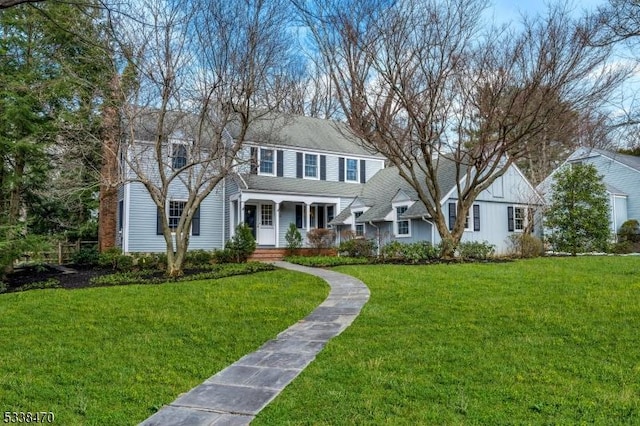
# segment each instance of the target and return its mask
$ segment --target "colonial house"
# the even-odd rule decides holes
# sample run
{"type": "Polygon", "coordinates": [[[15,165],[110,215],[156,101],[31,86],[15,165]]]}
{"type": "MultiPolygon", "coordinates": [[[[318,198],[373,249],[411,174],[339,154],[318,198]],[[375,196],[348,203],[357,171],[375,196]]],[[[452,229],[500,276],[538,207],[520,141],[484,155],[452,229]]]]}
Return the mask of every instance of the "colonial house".
{"type": "Polygon", "coordinates": [[[612,236],[616,235],[621,225],[630,218],[640,220],[640,157],[622,154],[600,149],[581,147],[572,153],[565,162],[541,183],[538,188],[539,192],[549,199],[555,174],[560,170],[573,164],[592,164],[601,176],[609,197],[610,221],[610,228],[612,236]]]}
{"type": "MultiPolygon", "coordinates": [[[[333,228],[340,234],[347,230],[368,238],[376,238],[383,244],[392,240],[407,242],[423,240],[438,244],[440,236],[415,192],[398,174],[394,167],[385,167],[385,158],[369,151],[340,123],[307,117],[279,115],[254,122],[247,134],[234,173],[226,177],[203,202],[192,223],[189,249],[210,249],[223,248],[238,224],[244,222],[250,227],[260,247],[286,247],[285,233],[293,222],[304,237],[309,230],[316,228],[333,228]]],[[[524,231],[532,217],[530,206],[536,192],[516,166],[511,166],[505,175],[497,179],[489,189],[480,194],[469,216],[463,241],[487,241],[496,246],[498,252],[508,251],[508,235],[524,231]]],[[[158,210],[141,183],[127,182],[120,188],[118,210],[118,243],[124,252],[160,252],[166,249],[157,214],[158,210]]],[[[447,209],[449,224],[455,219],[456,186],[453,162],[443,159],[439,178],[441,187],[447,188],[446,196],[439,201],[447,209]]],[[[170,190],[167,211],[169,222],[179,220],[185,191],[175,184],[170,190]]],[[[170,151],[174,157],[173,161],[180,163],[186,154],[178,142],[170,151]]],[[[229,138],[237,138],[237,130],[228,128],[229,138]]]]}

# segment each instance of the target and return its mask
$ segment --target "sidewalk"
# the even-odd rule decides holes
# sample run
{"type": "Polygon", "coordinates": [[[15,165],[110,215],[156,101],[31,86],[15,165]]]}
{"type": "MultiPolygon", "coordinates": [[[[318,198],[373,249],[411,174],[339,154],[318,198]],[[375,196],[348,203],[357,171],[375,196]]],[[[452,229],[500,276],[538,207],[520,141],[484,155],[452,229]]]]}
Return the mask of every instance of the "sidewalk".
{"type": "Polygon", "coordinates": [[[328,341],[342,332],[353,322],[371,294],[365,284],[350,276],[329,270],[305,267],[284,262],[273,262],[276,266],[317,276],[327,281],[331,288],[329,295],[311,314],[278,335],[276,339],[268,341],[256,351],[245,356],[177,399],[140,424],[144,426],[159,425],[217,425],[246,425],[312,362],[328,341]]]}

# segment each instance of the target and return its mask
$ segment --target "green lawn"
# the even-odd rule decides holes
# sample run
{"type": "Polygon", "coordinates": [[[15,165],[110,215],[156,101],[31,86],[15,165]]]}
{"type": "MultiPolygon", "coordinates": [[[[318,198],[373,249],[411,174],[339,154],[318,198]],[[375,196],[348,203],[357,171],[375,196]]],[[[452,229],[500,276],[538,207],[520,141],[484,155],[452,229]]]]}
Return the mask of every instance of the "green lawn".
{"type": "Polygon", "coordinates": [[[30,412],[49,411],[55,413],[55,423],[62,425],[134,425],[151,415],[156,408],[172,401],[178,396],[275,336],[313,310],[328,294],[328,286],[319,279],[303,274],[280,270],[217,280],[141,286],[137,285],[76,290],[38,290],[0,295],[0,411],[30,412]]]}
{"type": "Polygon", "coordinates": [[[317,359],[270,405],[256,418],[255,425],[312,424],[408,424],[438,425],[443,424],[640,424],[640,257],[586,257],[582,258],[548,258],[508,263],[419,266],[344,266],[336,269],[360,278],[371,288],[371,298],[354,324],[339,337],[331,341],[317,359]]]}

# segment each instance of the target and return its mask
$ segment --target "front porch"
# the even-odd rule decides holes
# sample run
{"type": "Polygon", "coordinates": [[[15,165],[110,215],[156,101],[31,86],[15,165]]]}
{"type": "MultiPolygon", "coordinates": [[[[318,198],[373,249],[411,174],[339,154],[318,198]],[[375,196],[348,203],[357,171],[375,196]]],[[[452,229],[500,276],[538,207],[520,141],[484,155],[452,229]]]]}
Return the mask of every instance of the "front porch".
{"type": "Polygon", "coordinates": [[[282,195],[278,194],[248,193],[244,192],[231,199],[229,231],[229,235],[233,235],[237,225],[244,222],[249,226],[258,246],[262,248],[286,248],[285,235],[291,223],[295,224],[303,237],[303,245],[308,231],[315,228],[327,228],[329,223],[335,216],[340,206],[340,199],[333,197],[282,195]]]}

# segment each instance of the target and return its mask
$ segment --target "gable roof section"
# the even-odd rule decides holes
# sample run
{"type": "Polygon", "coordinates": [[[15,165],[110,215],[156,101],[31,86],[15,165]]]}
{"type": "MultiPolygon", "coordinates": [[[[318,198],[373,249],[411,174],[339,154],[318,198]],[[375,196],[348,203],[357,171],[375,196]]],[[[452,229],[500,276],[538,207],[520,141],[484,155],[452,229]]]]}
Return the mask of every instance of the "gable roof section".
{"type": "MultiPolygon", "coordinates": [[[[348,155],[385,158],[365,148],[356,137],[352,135],[345,123],[308,117],[282,114],[268,114],[263,117],[253,121],[249,128],[245,139],[249,142],[260,144],[281,146],[321,152],[328,152],[343,155],[348,155]]],[[[238,126],[230,126],[229,131],[234,138],[238,136],[238,126]]]]}
{"type": "MultiPolygon", "coordinates": [[[[378,222],[383,221],[392,209],[392,203],[400,199],[395,197],[400,194],[404,200],[417,201],[404,213],[403,218],[428,217],[427,209],[422,202],[418,200],[417,191],[404,179],[399,175],[397,167],[389,167],[379,171],[363,186],[362,191],[357,200],[362,202],[370,208],[357,219],[358,223],[378,222]]],[[[454,161],[441,157],[438,164],[438,183],[444,195],[449,193],[456,187],[456,165],[454,161]]],[[[341,225],[350,215],[351,205],[338,215],[330,224],[335,225],[341,225]]],[[[418,173],[418,178],[424,181],[425,177],[424,173],[418,173]]],[[[467,171],[463,169],[462,175],[467,171]]]]}
{"type": "Polygon", "coordinates": [[[640,172],[640,157],[629,155],[617,153],[599,149],[594,149],[592,150],[602,155],[629,167],[633,169],[638,172],[640,172]]]}

